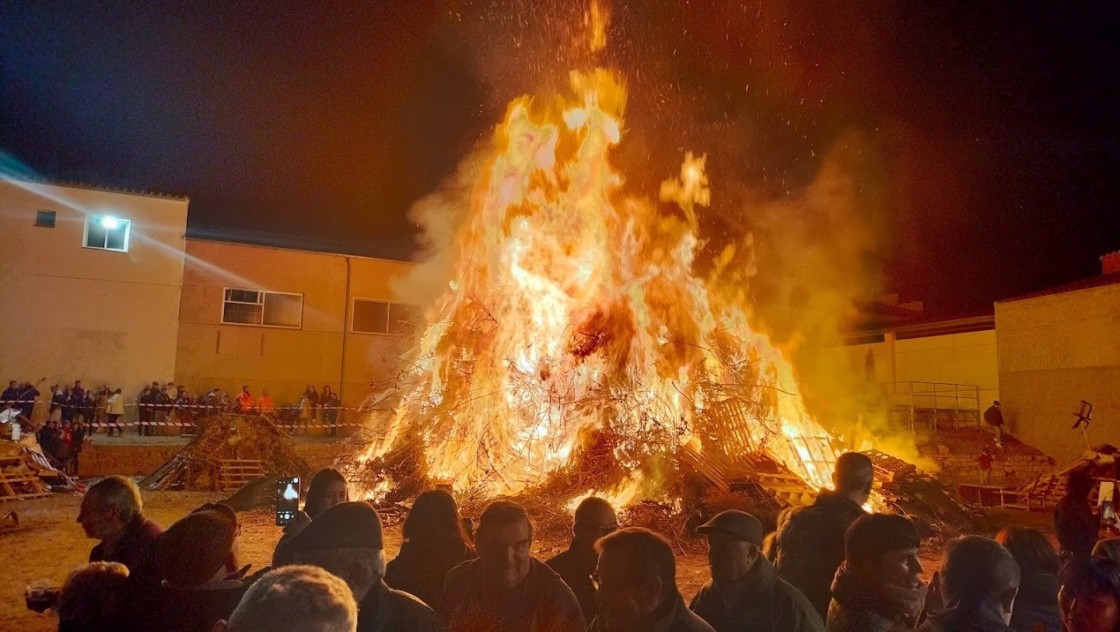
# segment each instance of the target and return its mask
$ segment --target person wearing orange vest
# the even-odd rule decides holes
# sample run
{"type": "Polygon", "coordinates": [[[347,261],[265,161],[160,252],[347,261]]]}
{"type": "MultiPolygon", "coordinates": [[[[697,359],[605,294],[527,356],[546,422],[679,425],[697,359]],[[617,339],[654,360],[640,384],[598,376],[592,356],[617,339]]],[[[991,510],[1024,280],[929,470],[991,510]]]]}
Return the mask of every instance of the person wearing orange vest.
{"type": "Polygon", "coordinates": [[[274,415],[276,408],[275,401],[270,397],[267,389],[263,389],[262,394],[257,401],[257,405],[259,413],[265,415],[274,415]]]}
{"type": "Polygon", "coordinates": [[[250,393],[248,385],[243,385],[241,393],[237,397],[239,412],[243,414],[251,413],[254,405],[254,399],[250,393]]]}

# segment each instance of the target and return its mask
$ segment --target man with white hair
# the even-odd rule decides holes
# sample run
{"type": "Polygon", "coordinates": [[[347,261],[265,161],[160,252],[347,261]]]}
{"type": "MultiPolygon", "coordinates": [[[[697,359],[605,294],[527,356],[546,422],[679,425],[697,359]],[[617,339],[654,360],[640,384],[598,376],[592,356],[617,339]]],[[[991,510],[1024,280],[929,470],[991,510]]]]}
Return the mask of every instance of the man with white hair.
{"type": "Polygon", "coordinates": [[[162,527],[145,517],[142,511],[143,505],[139,489],[132,480],[119,476],[111,476],[101,480],[89,488],[83,499],[77,520],[82,526],[87,536],[101,541],[92,550],[89,557],[90,562],[104,561],[121,563],[133,571],[145,557],[152,544],[163,532],[162,527]]]}
{"type": "Polygon", "coordinates": [[[295,563],[317,566],[342,579],[349,586],[358,605],[358,632],[405,630],[416,632],[442,632],[443,628],[436,613],[415,596],[388,587],[383,580],[386,564],[380,518],[372,506],[364,502],[344,502],[325,510],[289,541],[287,550],[295,563]]]}
{"type": "Polygon", "coordinates": [[[216,623],[212,632],[356,632],[358,618],[357,604],[350,589],[343,580],[316,566],[296,565],[272,570],[255,582],[245,593],[240,602],[227,621],[223,620],[216,623]]]}

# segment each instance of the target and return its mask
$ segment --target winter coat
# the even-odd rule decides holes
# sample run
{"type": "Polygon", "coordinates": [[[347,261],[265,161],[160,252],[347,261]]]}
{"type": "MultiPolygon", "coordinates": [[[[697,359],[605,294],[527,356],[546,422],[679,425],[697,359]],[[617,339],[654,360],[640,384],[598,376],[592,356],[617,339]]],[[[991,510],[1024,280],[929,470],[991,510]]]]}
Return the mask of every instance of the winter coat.
{"type": "Polygon", "coordinates": [[[827,632],[906,632],[912,629],[901,609],[874,593],[848,573],[846,565],[838,569],[832,588],[833,597],[827,613],[826,626],[827,632]]]}
{"type": "Polygon", "coordinates": [[[1050,573],[1036,572],[1023,575],[1013,609],[1010,626],[1016,632],[1063,632],[1063,626],[1057,600],[1060,583],[1057,575],[1050,573]]]}
{"type": "Polygon", "coordinates": [[[760,557],[749,572],[738,581],[733,589],[735,595],[730,604],[712,582],[702,587],[690,604],[690,609],[704,620],[718,632],[824,632],[823,621],[806,597],[789,583],[779,577],[768,559],[760,557]]]}
{"type": "Polygon", "coordinates": [[[832,491],[822,491],[812,505],[785,510],[779,517],[771,555],[779,576],[801,591],[823,619],[827,614],[831,597],[830,590],[837,569],[844,560],[844,536],[850,524],[865,512],[858,504],[847,497],[832,491]]]}

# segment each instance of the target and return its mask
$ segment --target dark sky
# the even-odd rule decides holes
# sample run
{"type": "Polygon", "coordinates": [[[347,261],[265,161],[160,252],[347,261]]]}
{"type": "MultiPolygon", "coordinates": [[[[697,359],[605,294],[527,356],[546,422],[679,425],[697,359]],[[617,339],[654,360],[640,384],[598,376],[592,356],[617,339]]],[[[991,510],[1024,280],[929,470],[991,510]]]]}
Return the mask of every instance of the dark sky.
{"type": "Polygon", "coordinates": [[[875,236],[865,256],[887,289],[924,301],[935,316],[983,311],[991,301],[1097,273],[1099,255],[1120,248],[1118,200],[1120,22],[1111,3],[977,2],[614,2],[609,51],[594,60],[570,47],[581,14],[578,1],[383,1],[358,3],[190,2],[0,2],[0,146],[7,160],[43,177],[189,195],[191,228],[213,227],[283,233],[393,257],[409,256],[415,228],[406,214],[413,201],[435,190],[467,153],[488,135],[510,97],[562,85],[568,68],[602,62],[627,76],[631,98],[620,162],[633,188],[649,190],[674,171],[686,149],[709,153],[715,199],[705,232],[759,230],[742,200],[793,197],[812,180],[824,155],[859,138],[859,178],[870,199],[864,220],[875,236]]]}

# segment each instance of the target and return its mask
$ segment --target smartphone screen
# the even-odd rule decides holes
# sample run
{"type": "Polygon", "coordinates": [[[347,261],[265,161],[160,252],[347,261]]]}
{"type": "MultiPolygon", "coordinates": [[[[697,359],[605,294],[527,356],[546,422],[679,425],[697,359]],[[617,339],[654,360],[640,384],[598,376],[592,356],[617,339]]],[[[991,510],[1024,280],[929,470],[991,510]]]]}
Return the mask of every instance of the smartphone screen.
{"type": "Polygon", "coordinates": [[[276,525],[285,526],[292,523],[295,519],[300,495],[300,479],[297,475],[292,477],[278,479],[276,493],[276,525]]]}

